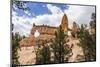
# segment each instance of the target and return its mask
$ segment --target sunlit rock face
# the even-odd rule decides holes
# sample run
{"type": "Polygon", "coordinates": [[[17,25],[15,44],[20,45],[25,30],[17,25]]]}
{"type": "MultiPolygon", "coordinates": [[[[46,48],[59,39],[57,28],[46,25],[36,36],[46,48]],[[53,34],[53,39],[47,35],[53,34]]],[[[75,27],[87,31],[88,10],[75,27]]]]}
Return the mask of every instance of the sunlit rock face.
{"type": "Polygon", "coordinates": [[[35,64],[36,62],[36,55],[34,46],[30,46],[32,47],[21,47],[20,51],[19,49],[18,51],[18,55],[19,57],[18,61],[21,63],[19,64],[26,65],[30,64],[29,65],[31,64],[35,64]]]}
{"type": "Polygon", "coordinates": [[[77,25],[75,21],[73,23],[72,32],[76,33],[77,31],[77,25]]]}
{"type": "Polygon", "coordinates": [[[68,37],[69,41],[69,42],[66,43],[71,47],[72,47],[72,57],[71,55],[68,61],[69,62],[75,62],[84,61],[84,56],[83,58],[84,55],[82,47],[79,46],[80,42],[79,39],[74,38],[72,37],[68,37]]]}
{"type": "Polygon", "coordinates": [[[68,32],[68,19],[66,14],[65,13],[62,19],[61,24],[62,30],[65,32],[63,33],[68,32]]]}
{"type": "Polygon", "coordinates": [[[36,38],[40,36],[40,34],[37,29],[35,33],[34,34],[35,39],[36,38]]]}
{"type": "Polygon", "coordinates": [[[34,34],[37,29],[39,33],[43,35],[44,34],[50,35],[54,35],[54,34],[57,29],[57,27],[53,27],[45,25],[36,25],[34,24],[32,29],[31,30],[31,35],[35,35],[34,34]]]}
{"type": "Polygon", "coordinates": [[[35,42],[36,44],[35,40],[36,40],[34,36],[35,35],[30,35],[29,37],[22,39],[19,43],[21,48],[22,47],[26,47],[35,46],[35,42]]]}
{"type": "MultiPolygon", "coordinates": [[[[30,33],[29,37],[27,37],[23,39],[19,42],[21,50],[22,51],[18,50],[19,59],[18,59],[20,63],[21,64],[25,65],[26,64],[35,64],[36,60],[36,55],[37,43],[40,44],[42,44],[46,42],[44,41],[50,42],[52,38],[53,39],[55,38],[55,34],[56,30],[60,27],[53,27],[45,25],[36,25],[34,23],[30,33]]],[[[61,26],[65,34],[66,32],[68,33],[68,37],[65,39],[68,40],[69,38],[69,42],[66,43],[70,46],[72,46],[72,54],[69,59],[68,62],[76,62],[81,61],[78,59],[82,58],[83,54],[83,51],[81,47],[77,45],[77,44],[81,43],[79,41],[79,39],[75,39],[74,36],[73,38],[71,32],[77,32],[77,26],[76,22],[73,22],[73,26],[72,29],[69,30],[68,27],[68,19],[66,14],[64,14],[64,16],[62,18],[60,26],[61,26]]],[[[52,57],[51,60],[53,60],[52,57]]],[[[53,57],[53,52],[52,55],[53,57]]]]}

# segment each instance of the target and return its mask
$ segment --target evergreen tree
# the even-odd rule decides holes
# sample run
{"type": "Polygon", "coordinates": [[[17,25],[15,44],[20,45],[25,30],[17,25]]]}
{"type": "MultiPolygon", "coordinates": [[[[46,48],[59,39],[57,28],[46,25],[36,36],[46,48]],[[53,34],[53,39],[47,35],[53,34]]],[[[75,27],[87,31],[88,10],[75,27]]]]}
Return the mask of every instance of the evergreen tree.
{"type": "Polygon", "coordinates": [[[40,44],[38,44],[42,46],[38,47],[38,50],[36,54],[36,64],[46,64],[50,63],[50,50],[48,45],[46,43],[48,42],[40,44]]]}
{"type": "Polygon", "coordinates": [[[55,38],[52,43],[51,48],[53,49],[54,55],[54,63],[63,63],[68,61],[68,57],[67,59],[66,57],[67,60],[64,60],[66,55],[69,55],[71,52],[71,48],[69,48],[69,47],[66,43],[65,37],[68,37],[64,34],[64,30],[63,32],[61,25],[59,28],[55,33],[55,38]]]}
{"type": "Polygon", "coordinates": [[[96,14],[94,13],[93,12],[91,16],[90,27],[92,28],[96,28],[96,14]]]}
{"type": "Polygon", "coordinates": [[[86,61],[91,61],[96,60],[96,47],[95,34],[94,36],[90,34],[88,30],[86,29],[86,25],[83,25],[82,23],[81,27],[78,32],[78,36],[80,39],[80,45],[83,49],[85,62],[86,61]]]}
{"type": "MultiPolygon", "coordinates": [[[[18,52],[17,51],[19,47],[19,42],[21,39],[20,35],[17,33],[14,34],[12,31],[12,39],[11,43],[12,41],[12,64],[14,65],[19,64],[18,57],[19,59],[18,55],[18,52]]],[[[13,30],[14,25],[12,23],[12,30],[13,30]]]]}
{"type": "Polygon", "coordinates": [[[92,47],[91,51],[92,49],[91,53],[92,51],[92,56],[91,56],[93,60],[96,60],[96,14],[94,13],[93,12],[91,16],[90,27],[91,29],[95,29],[94,30],[91,35],[92,44],[91,49],[92,47]]]}

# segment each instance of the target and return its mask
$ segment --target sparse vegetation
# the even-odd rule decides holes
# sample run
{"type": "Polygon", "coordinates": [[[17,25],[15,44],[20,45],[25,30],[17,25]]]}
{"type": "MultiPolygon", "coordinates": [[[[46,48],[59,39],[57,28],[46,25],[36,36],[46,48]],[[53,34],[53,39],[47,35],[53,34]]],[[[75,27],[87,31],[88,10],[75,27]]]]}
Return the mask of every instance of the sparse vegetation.
{"type": "MultiPolygon", "coordinates": [[[[85,59],[85,61],[95,61],[96,60],[96,35],[95,32],[93,32],[91,31],[91,32],[89,32],[89,30],[86,29],[86,25],[83,25],[83,23],[79,29],[79,31],[78,31],[78,37],[80,38],[80,46],[83,48],[83,52],[84,52],[84,59],[85,59]],[[90,33],[92,33],[91,35],[90,33]]],[[[96,22],[95,22],[95,17],[94,16],[96,15],[94,13],[92,14],[93,21],[92,22],[90,22],[90,28],[94,28],[94,29],[97,29],[95,28],[97,26],[95,25],[96,22]],[[94,18],[93,17],[94,17],[94,18]]]]}

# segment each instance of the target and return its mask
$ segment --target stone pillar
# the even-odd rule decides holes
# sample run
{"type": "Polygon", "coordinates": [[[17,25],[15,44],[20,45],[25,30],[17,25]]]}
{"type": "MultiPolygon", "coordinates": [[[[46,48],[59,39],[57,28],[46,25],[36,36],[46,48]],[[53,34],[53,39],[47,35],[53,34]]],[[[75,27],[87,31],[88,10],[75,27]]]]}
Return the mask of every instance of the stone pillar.
{"type": "Polygon", "coordinates": [[[72,30],[72,35],[76,37],[74,38],[77,38],[77,31],[78,31],[76,22],[74,20],[72,30]]]}
{"type": "Polygon", "coordinates": [[[68,19],[66,15],[65,13],[62,19],[61,24],[62,29],[64,32],[64,33],[68,32],[68,19]]]}

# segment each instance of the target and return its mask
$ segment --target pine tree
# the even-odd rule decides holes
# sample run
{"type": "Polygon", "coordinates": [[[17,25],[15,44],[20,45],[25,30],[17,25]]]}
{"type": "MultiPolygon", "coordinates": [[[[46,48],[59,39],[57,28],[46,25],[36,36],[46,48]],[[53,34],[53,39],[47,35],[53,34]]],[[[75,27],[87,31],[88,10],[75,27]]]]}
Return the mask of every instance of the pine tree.
{"type": "Polygon", "coordinates": [[[54,55],[54,63],[63,63],[68,61],[68,57],[66,61],[64,60],[66,55],[69,55],[71,52],[71,48],[69,48],[69,47],[66,43],[65,37],[68,37],[64,34],[64,30],[63,32],[61,25],[59,28],[55,33],[55,38],[52,43],[51,48],[53,49],[54,55]]]}
{"type": "Polygon", "coordinates": [[[38,44],[42,46],[38,47],[38,50],[36,54],[36,64],[46,64],[50,63],[50,50],[48,45],[46,44],[47,42],[45,40],[46,43],[38,44]],[[42,47],[42,48],[41,49],[41,47],[42,47]]]}
{"type": "MultiPolygon", "coordinates": [[[[13,34],[15,33],[12,32],[12,64],[15,65],[19,64],[18,58],[19,58],[17,50],[19,49],[19,42],[21,39],[19,34],[17,33],[13,34]]],[[[14,25],[12,23],[12,31],[13,29],[14,25]]]]}
{"type": "Polygon", "coordinates": [[[87,29],[86,30],[86,25],[83,25],[82,23],[81,27],[78,32],[78,36],[80,39],[80,45],[83,49],[85,62],[86,61],[91,61],[96,60],[96,46],[95,35],[91,35],[87,29]]]}
{"type": "Polygon", "coordinates": [[[92,13],[91,18],[90,24],[90,28],[94,30],[91,35],[92,44],[91,47],[92,48],[91,51],[92,53],[91,58],[94,60],[96,60],[96,14],[94,13],[92,13]]]}
{"type": "Polygon", "coordinates": [[[91,16],[90,27],[92,28],[96,28],[96,14],[94,13],[93,12],[91,16]]]}

